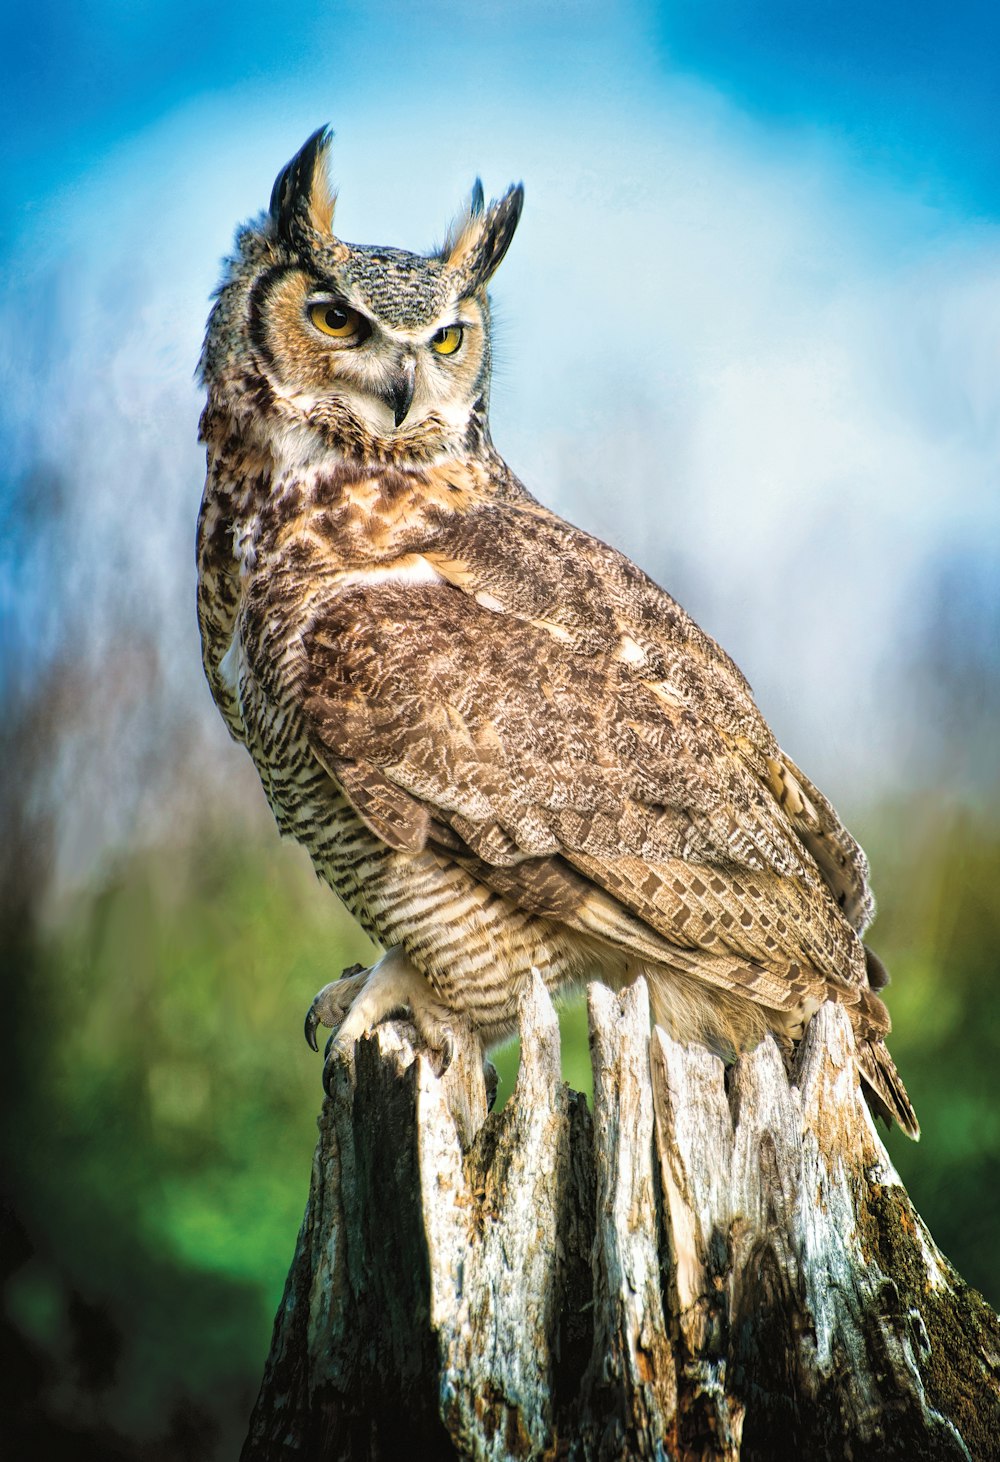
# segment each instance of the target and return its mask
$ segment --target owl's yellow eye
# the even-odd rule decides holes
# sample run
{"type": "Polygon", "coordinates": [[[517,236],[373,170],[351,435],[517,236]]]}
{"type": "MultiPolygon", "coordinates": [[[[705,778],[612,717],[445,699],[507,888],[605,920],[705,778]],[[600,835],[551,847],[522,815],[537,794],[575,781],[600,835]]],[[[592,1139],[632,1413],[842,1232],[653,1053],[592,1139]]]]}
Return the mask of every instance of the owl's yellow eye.
{"type": "Polygon", "coordinates": [[[347,306],[326,301],[312,304],[309,308],[309,317],[313,325],[325,335],[342,340],[347,340],[357,336],[362,338],[368,333],[365,327],[366,323],[358,312],[347,306]]]}
{"type": "Polygon", "coordinates": [[[457,351],[462,342],[463,336],[463,329],[457,325],[452,325],[438,330],[431,338],[430,343],[433,350],[440,355],[451,355],[457,351]]]}

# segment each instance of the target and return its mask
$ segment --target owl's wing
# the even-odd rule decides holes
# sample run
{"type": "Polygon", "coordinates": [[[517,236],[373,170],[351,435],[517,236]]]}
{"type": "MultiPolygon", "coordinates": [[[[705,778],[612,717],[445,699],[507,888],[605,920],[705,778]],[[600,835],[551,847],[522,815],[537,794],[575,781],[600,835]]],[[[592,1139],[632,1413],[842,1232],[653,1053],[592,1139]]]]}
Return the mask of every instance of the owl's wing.
{"type": "MultiPolygon", "coordinates": [[[[694,693],[677,705],[633,672],[628,663],[596,649],[584,653],[521,617],[493,612],[449,585],[419,586],[386,582],[338,594],[303,640],[303,711],[313,749],[373,831],[395,848],[416,851],[430,844],[481,869],[485,881],[525,908],[561,919],[649,960],[697,950],[699,975],[710,977],[711,960],[737,954],[753,962],[753,979],[793,964],[832,980],[864,984],[863,952],[774,789],[735,745],[732,734],[698,712],[694,693]]],[[[754,997],[781,1007],[797,998],[784,979],[754,997]]]]}
{"type": "MultiPolygon", "coordinates": [[[[853,929],[862,934],[874,914],[865,855],[843,826],[831,805],[779,748],[739,668],[670,596],[622,553],[563,520],[533,500],[520,483],[508,474],[501,499],[494,492],[480,493],[473,508],[443,518],[425,552],[426,563],[469,597],[502,613],[505,624],[515,617],[537,628],[582,658],[604,657],[625,669],[659,703],[667,722],[684,732],[688,713],[698,722],[691,738],[697,751],[704,751],[706,728],[716,756],[721,741],[730,775],[739,767],[748,775],[752,798],[767,788],[765,820],[773,826],[776,803],[782,834],[790,834],[797,857],[805,848],[853,929]]],[[[640,733],[654,739],[665,732],[662,719],[640,733]]],[[[748,830],[741,819],[737,837],[748,830]]]]}

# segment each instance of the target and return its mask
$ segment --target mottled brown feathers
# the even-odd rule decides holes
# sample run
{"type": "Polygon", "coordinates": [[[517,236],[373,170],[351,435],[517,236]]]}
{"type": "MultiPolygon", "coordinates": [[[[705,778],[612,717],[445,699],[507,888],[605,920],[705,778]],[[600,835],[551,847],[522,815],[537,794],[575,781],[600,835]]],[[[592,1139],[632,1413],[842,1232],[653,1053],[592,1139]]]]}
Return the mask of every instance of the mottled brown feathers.
{"type": "Polygon", "coordinates": [[[317,134],[277,181],[270,216],[243,231],[211,319],[203,356],[208,474],[198,533],[199,609],[206,675],[231,732],[248,746],[281,829],[303,841],[321,874],[383,945],[402,949],[439,1004],[469,1016],[489,1042],[512,1029],[521,984],[536,967],[554,990],[597,974],[615,986],[645,972],[658,1021],[729,1054],[773,1029],[787,1045],[828,997],[848,1008],[859,1036],[861,1068],[877,1106],[914,1133],[917,1123],[882,1039],[890,1024],[876,988],[885,974],[860,941],[873,912],[866,859],[825,798],[779,748],[738,668],[677,603],[622,554],[566,523],[534,500],[489,443],[489,313],[483,285],[509,244],[521,205],[519,189],[486,208],[479,194],[440,254],[430,257],[333,241],[323,135],[317,134]],[[354,344],[326,340],[309,322],[316,290],[369,321],[354,344]],[[415,386],[409,415],[395,426],[384,384],[403,364],[415,386]],[[435,344],[450,328],[460,344],[445,357],[435,344]]]}

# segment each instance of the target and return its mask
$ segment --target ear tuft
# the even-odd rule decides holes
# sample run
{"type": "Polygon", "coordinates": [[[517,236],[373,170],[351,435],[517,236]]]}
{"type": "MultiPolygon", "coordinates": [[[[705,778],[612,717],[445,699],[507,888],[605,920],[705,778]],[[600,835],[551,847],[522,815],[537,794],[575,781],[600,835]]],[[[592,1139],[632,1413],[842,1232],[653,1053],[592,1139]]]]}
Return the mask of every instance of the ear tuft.
{"type": "Polygon", "coordinates": [[[485,203],[482,181],[477,176],[472,187],[469,198],[449,226],[443,244],[436,256],[448,262],[461,248],[462,240],[474,230],[477,221],[483,214],[485,203]]]}
{"type": "Polygon", "coordinates": [[[334,134],[327,125],[312,134],[300,150],[279,175],[272,190],[269,210],[281,239],[295,247],[305,242],[310,232],[327,236],[331,235],[336,196],[329,183],[328,157],[334,134]]]}
{"type": "Polygon", "coordinates": [[[503,197],[485,209],[481,182],[477,179],[467,209],[450,230],[440,255],[448,267],[463,275],[463,287],[469,294],[485,285],[495,272],[508,249],[522,211],[524,192],[522,184],[513,185],[503,197]]]}

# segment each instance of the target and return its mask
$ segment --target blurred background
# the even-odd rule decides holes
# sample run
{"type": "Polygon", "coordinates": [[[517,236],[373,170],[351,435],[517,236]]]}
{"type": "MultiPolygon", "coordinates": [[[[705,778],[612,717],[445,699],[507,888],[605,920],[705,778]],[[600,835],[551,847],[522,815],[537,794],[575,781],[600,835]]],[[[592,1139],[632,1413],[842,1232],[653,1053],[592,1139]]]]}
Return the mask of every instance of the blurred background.
{"type": "MultiPolygon", "coordinates": [[[[531,489],[556,510],[630,552],[737,658],[784,746],[832,798],[871,855],[881,910],[870,940],[891,969],[892,1048],[925,1128],[919,1147],[892,1133],[888,1147],[932,1232],[969,1282],[1000,1302],[1000,892],[1000,493],[1000,139],[995,120],[1000,11],[983,0],[915,3],[560,3],[274,4],[39,0],[0,18],[2,266],[0,270],[0,754],[3,1012],[3,1406],[16,1457],[226,1459],[238,1453],[307,1191],[321,1073],[299,1032],[312,993],[368,947],[295,846],[280,843],[247,756],[229,741],[202,678],[194,610],[193,534],[203,475],[194,371],[211,290],[236,223],[266,205],[274,175],[316,126],[332,121],[340,235],[425,250],[440,239],[478,172],[492,195],[523,177],[527,210],[494,289],[497,327],[494,440],[531,489]]],[[[566,1009],[566,1075],[589,1084],[580,1005],[566,1009]]],[[[509,1092],[517,1050],[499,1058],[509,1092]]]]}

